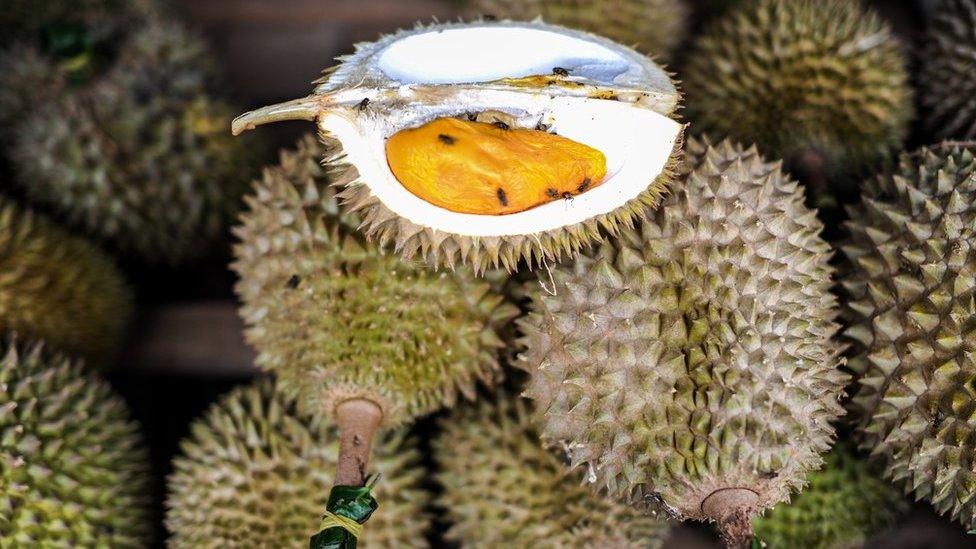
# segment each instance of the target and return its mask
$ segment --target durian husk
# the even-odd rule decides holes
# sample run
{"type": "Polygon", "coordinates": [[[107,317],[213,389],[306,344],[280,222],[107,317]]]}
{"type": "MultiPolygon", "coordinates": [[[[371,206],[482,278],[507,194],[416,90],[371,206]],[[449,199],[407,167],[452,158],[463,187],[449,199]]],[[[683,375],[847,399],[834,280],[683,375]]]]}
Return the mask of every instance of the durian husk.
{"type": "MultiPolygon", "coordinates": [[[[155,19],[131,31],[121,43],[113,64],[84,85],[43,92],[28,103],[30,112],[16,127],[10,154],[20,183],[29,199],[61,215],[73,226],[125,254],[133,254],[150,264],[176,264],[203,253],[220,235],[239,206],[239,200],[253,174],[255,148],[233,138],[228,131],[232,108],[211,96],[207,86],[216,73],[203,41],[177,24],[155,19]]],[[[50,86],[65,82],[55,61],[36,52],[22,61],[32,63],[45,58],[48,68],[33,70],[35,79],[47,71],[50,86]]]]}
{"type": "MultiPolygon", "coordinates": [[[[172,535],[168,543],[171,548],[282,547],[308,547],[309,538],[318,531],[328,497],[338,456],[338,434],[324,419],[300,412],[293,397],[286,395],[269,380],[264,380],[233,390],[190,427],[191,436],[181,444],[182,455],[174,460],[174,471],[168,479],[166,526],[172,535]]],[[[424,472],[415,440],[402,432],[391,432],[380,438],[375,446],[371,468],[383,475],[373,492],[380,506],[366,524],[359,544],[366,547],[428,547],[425,535],[431,520],[426,508],[430,497],[422,487],[424,472]]]]}
{"type": "Polygon", "coordinates": [[[976,287],[976,207],[976,142],[948,143],[902,155],[898,168],[865,181],[861,205],[850,207],[849,239],[841,248],[848,261],[849,271],[841,282],[849,296],[847,336],[857,344],[850,366],[859,379],[850,407],[859,445],[885,464],[885,476],[919,499],[930,501],[936,509],[972,528],[976,522],[976,435],[971,419],[976,409],[972,387],[976,369],[970,349],[976,344],[971,320],[976,317],[974,294],[976,287]]]}
{"type": "Polygon", "coordinates": [[[153,528],[150,509],[149,455],[123,401],[103,382],[84,372],[81,364],[51,353],[40,344],[24,344],[8,338],[0,357],[0,460],[0,547],[100,547],[141,548],[149,546],[153,528]]]}
{"type": "Polygon", "coordinates": [[[247,339],[258,350],[258,365],[275,373],[283,384],[300,392],[306,404],[326,415],[334,414],[336,406],[345,400],[362,399],[380,406],[385,426],[389,427],[454,403],[461,394],[472,399],[478,380],[490,386],[501,378],[498,356],[506,348],[501,334],[519,311],[491,284],[475,277],[469,269],[437,273],[379,250],[356,230],[360,223],[356,215],[342,214],[330,183],[333,175],[318,162],[324,151],[313,137],[305,137],[294,152],[283,152],[279,165],[265,170],[263,179],[256,181],[240,226],[234,231],[239,238],[232,267],[241,277],[235,289],[242,300],[247,339]]]}
{"type": "Polygon", "coordinates": [[[110,361],[118,352],[125,329],[132,317],[133,293],[111,258],[87,241],[69,234],[49,220],[0,197],[0,334],[16,332],[31,340],[42,340],[58,350],[87,358],[91,364],[102,364],[110,361]]]}
{"type": "Polygon", "coordinates": [[[507,19],[529,21],[539,17],[548,22],[601,35],[655,57],[667,58],[684,37],[688,16],[688,8],[685,3],[675,0],[623,0],[612,3],[578,0],[472,0],[466,10],[473,16],[494,16],[500,19],[507,19]]]}
{"type": "Polygon", "coordinates": [[[441,422],[442,431],[434,443],[435,457],[440,469],[438,479],[444,488],[439,503],[453,524],[446,534],[448,539],[466,548],[484,548],[517,546],[557,548],[600,547],[653,549],[661,547],[670,530],[666,521],[591,492],[579,471],[570,471],[554,452],[543,447],[535,427],[529,405],[524,399],[500,395],[494,401],[483,400],[475,405],[460,407],[441,422]]]}
{"type": "Polygon", "coordinates": [[[908,508],[908,502],[893,485],[884,479],[878,470],[857,454],[852,444],[843,442],[838,444],[826,455],[824,467],[808,476],[809,485],[788,503],[782,503],[755,520],[756,538],[771,549],[798,547],[813,549],[844,549],[862,546],[867,538],[889,526],[908,508]]]}
{"type": "Polygon", "coordinates": [[[818,236],[823,226],[803,203],[803,190],[755,150],[726,141],[716,145],[691,139],[685,151],[686,160],[673,194],[635,229],[595,248],[591,253],[544,276],[533,293],[532,311],[520,325],[525,335],[520,365],[532,375],[526,394],[536,401],[543,441],[566,446],[572,466],[589,468],[595,478],[594,487],[635,502],[656,502],[681,518],[719,521],[730,537],[748,536],[748,517],[787,499],[789,492],[802,486],[807,473],[818,468],[834,434],[830,422],[844,413],[839,401],[847,376],[838,369],[841,347],[836,341],[836,300],[831,293],[830,247],[818,236]]]}
{"type": "Polygon", "coordinates": [[[695,131],[745,142],[755,142],[767,155],[785,159],[788,169],[835,189],[848,190],[875,167],[885,162],[905,141],[913,114],[913,96],[908,80],[907,63],[901,47],[887,24],[878,15],[852,0],[753,0],[736,8],[707,27],[691,46],[682,76],[687,97],[687,115],[695,131]]]}
{"type": "Polygon", "coordinates": [[[976,0],[941,0],[930,23],[920,57],[920,71],[918,79],[920,100],[928,132],[938,138],[976,139],[976,76],[976,19],[976,0]]]}

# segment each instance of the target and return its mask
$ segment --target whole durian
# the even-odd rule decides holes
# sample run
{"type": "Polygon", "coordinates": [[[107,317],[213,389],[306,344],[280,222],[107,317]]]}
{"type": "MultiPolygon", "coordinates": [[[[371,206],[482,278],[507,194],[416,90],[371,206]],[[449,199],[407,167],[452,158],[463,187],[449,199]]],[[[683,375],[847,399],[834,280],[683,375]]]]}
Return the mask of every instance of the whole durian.
{"type": "Polygon", "coordinates": [[[786,159],[787,167],[799,173],[823,178],[840,190],[850,186],[852,176],[857,176],[888,158],[905,140],[912,115],[912,98],[904,56],[888,25],[874,13],[853,0],[751,0],[714,22],[693,42],[682,77],[687,98],[687,114],[696,131],[757,144],[768,155],[786,159]]]}
{"type": "Polygon", "coordinates": [[[258,350],[257,364],[275,373],[284,386],[298,390],[315,411],[333,415],[336,405],[351,398],[372,401],[382,411],[383,423],[392,426],[454,402],[460,392],[472,397],[476,381],[493,382],[500,374],[497,356],[505,345],[497,333],[517,314],[517,308],[466,269],[435,273],[382,252],[356,232],[359,221],[352,215],[341,215],[326,171],[318,162],[324,150],[311,136],[299,143],[296,151],[282,153],[280,165],[267,169],[246,200],[248,208],[235,232],[242,242],[236,245],[233,267],[240,277],[236,289],[243,302],[241,313],[247,325],[246,338],[258,350]]]}
{"type": "MultiPolygon", "coordinates": [[[[206,84],[215,76],[203,42],[177,24],[155,21],[132,31],[119,47],[113,63],[83,84],[66,87],[29,105],[31,113],[17,125],[10,155],[28,198],[64,216],[69,222],[125,253],[133,253],[152,263],[175,263],[199,253],[217,238],[238,206],[239,198],[252,174],[250,156],[228,133],[230,107],[208,95],[206,84]]],[[[51,83],[66,82],[63,65],[42,53],[22,58],[22,62],[35,63],[39,58],[47,60],[51,83]]]]}
{"type": "Polygon", "coordinates": [[[541,17],[548,22],[597,34],[655,56],[667,57],[683,38],[689,10],[685,3],[677,0],[631,0],[615,2],[611,6],[606,3],[580,0],[474,0],[468,9],[475,15],[494,16],[498,18],[528,21],[541,17]]]}
{"type": "Polygon", "coordinates": [[[972,395],[976,369],[973,359],[976,275],[976,142],[944,144],[903,155],[897,169],[865,182],[861,205],[849,208],[851,240],[841,247],[851,266],[842,283],[850,295],[848,308],[851,325],[845,333],[858,344],[850,365],[859,378],[851,406],[858,443],[885,464],[886,477],[971,528],[976,520],[976,432],[971,419],[976,408],[972,395]]]}
{"type": "Polygon", "coordinates": [[[928,130],[938,138],[976,139],[976,0],[942,0],[938,5],[928,31],[923,51],[920,58],[919,95],[928,130]]]}
{"type": "Polygon", "coordinates": [[[532,313],[522,322],[524,351],[520,363],[532,375],[526,394],[537,401],[542,439],[549,444],[565,444],[573,467],[587,467],[596,487],[632,501],[658,501],[682,518],[716,521],[729,544],[748,542],[751,516],[788,498],[789,491],[801,487],[807,474],[819,467],[834,434],[829,422],[844,413],[839,402],[846,376],[837,368],[841,346],[834,341],[836,300],[831,294],[830,247],[818,236],[823,226],[803,203],[803,190],[757,152],[726,141],[716,146],[692,140],[687,149],[682,181],[666,202],[635,229],[624,232],[619,240],[600,245],[587,257],[552,270],[552,282],[544,279],[532,297],[532,313]]]}
{"type": "Polygon", "coordinates": [[[568,547],[660,548],[669,531],[669,525],[663,520],[646,515],[631,507],[592,493],[583,483],[582,475],[569,470],[553,452],[542,447],[525,399],[500,396],[495,403],[482,401],[478,405],[459,408],[441,423],[442,431],[433,445],[440,470],[438,478],[445,490],[439,500],[453,524],[446,534],[448,539],[468,548],[534,546],[552,548],[568,547]]]}
{"type": "Polygon", "coordinates": [[[865,460],[858,457],[852,445],[840,442],[825,457],[825,467],[808,475],[809,485],[789,503],[782,503],[755,520],[756,537],[770,548],[841,549],[861,546],[867,538],[890,525],[908,507],[907,502],[895,487],[881,477],[880,473],[865,460]]]}
{"type": "MultiPolygon", "coordinates": [[[[174,460],[174,471],[168,479],[166,526],[172,535],[168,543],[172,548],[281,547],[307,547],[310,536],[317,530],[328,497],[338,453],[338,437],[334,428],[315,416],[299,412],[294,399],[277,390],[272,382],[264,380],[232,391],[190,427],[191,436],[182,443],[182,455],[174,460]]],[[[374,491],[380,505],[364,529],[361,541],[366,547],[426,547],[425,532],[430,523],[425,507],[430,499],[422,487],[423,471],[415,441],[400,432],[393,432],[376,445],[374,466],[383,476],[374,491]]]]}
{"type": "Polygon", "coordinates": [[[478,274],[497,267],[513,272],[523,265],[541,266],[577,255],[583,248],[633,223],[644,208],[658,205],[672,179],[685,127],[674,119],[680,96],[669,74],[643,54],[598,36],[542,22],[482,21],[431,25],[395,32],[374,42],[357,44],[353,54],[339,58],[342,64],[328,71],[310,96],[248,112],[233,121],[235,135],[262,124],[284,120],[314,120],[326,147],[323,161],[335,170],[342,208],[361,217],[360,230],[371,240],[409,259],[418,259],[433,268],[469,266],[478,274]]]}
{"type": "Polygon", "coordinates": [[[91,244],[66,232],[49,220],[19,207],[7,199],[0,197],[0,333],[16,332],[31,340],[42,340],[61,351],[85,357],[95,363],[106,361],[118,351],[124,331],[131,317],[133,297],[132,292],[111,259],[91,244]]]}
{"type": "Polygon", "coordinates": [[[148,0],[4,0],[3,8],[0,12],[0,45],[6,45],[12,41],[31,40],[55,27],[73,24],[82,24],[92,29],[98,38],[105,37],[149,16],[155,10],[154,1],[148,0]]]}
{"type": "Polygon", "coordinates": [[[141,548],[149,545],[152,526],[149,499],[149,456],[122,400],[113,393],[105,383],[84,373],[81,365],[59,356],[47,353],[41,344],[25,345],[12,342],[4,345],[0,362],[0,454],[0,547],[124,547],[141,548]]]}

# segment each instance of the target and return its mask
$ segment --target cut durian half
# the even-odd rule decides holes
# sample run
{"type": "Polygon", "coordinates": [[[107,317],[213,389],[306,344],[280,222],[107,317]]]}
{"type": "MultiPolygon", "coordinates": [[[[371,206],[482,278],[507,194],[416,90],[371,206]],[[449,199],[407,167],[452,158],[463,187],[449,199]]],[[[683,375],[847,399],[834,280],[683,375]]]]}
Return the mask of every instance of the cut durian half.
{"type": "Polygon", "coordinates": [[[329,146],[325,161],[349,170],[337,180],[345,208],[360,214],[365,234],[409,257],[420,256],[433,267],[469,264],[478,272],[497,265],[514,271],[522,258],[533,264],[569,256],[601,237],[601,229],[613,233],[646,207],[656,206],[668,186],[684,127],[672,118],[680,97],[668,73],[644,55],[600,37],[539,22],[480,22],[435,25],[400,31],[372,43],[360,44],[322,79],[311,96],[245,113],[233,122],[235,135],[268,122],[299,119],[316,121],[323,141],[329,146]],[[423,142],[425,125],[441,123],[451,118],[476,145],[462,152],[456,137],[427,129],[431,139],[423,142]],[[387,148],[397,146],[410,163],[394,174],[387,148]],[[420,183],[411,186],[404,176],[406,172],[419,174],[420,183]],[[521,196],[543,197],[513,206],[510,202],[521,196]],[[450,201],[436,199],[441,192],[453,195],[450,201]],[[508,131],[519,132],[518,138],[503,135],[508,131]],[[398,139],[411,130],[416,137],[398,139]],[[463,204],[481,199],[478,207],[463,204]]]}

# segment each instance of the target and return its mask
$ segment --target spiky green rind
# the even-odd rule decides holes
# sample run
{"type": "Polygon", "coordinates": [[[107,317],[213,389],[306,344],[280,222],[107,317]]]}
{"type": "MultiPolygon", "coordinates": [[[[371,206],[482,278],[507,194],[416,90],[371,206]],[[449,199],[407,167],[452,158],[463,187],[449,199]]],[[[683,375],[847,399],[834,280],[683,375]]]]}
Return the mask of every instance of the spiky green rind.
{"type": "Polygon", "coordinates": [[[569,470],[554,453],[543,448],[525,399],[501,396],[496,403],[482,401],[477,405],[458,409],[446,420],[441,422],[442,431],[435,443],[435,456],[440,468],[438,479],[445,489],[439,501],[454,524],[447,533],[448,539],[468,548],[485,548],[514,546],[560,548],[594,547],[633,548],[660,548],[670,529],[665,521],[642,513],[631,507],[592,493],[583,483],[582,475],[569,470]]]}
{"type": "Polygon", "coordinates": [[[228,130],[232,109],[208,95],[205,85],[213,76],[203,42],[174,23],[155,23],[131,32],[131,38],[120,45],[119,57],[109,71],[82,88],[61,91],[52,101],[44,102],[18,126],[11,154],[28,197],[63,215],[69,222],[126,253],[134,253],[152,263],[176,263],[201,252],[217,238],[234,212],[252,174],[253,161],[244,144],[232,138],[228,130]]]}
{"type": "Polygon", "coordinates": [[[842,184],[889,157],[905,140],[912,115],[912,98],[904,56],[890,29],[876,14],[849,0],[753,0],[716,21],[697,39],[688,55],[688,64],[682,76],[687,97],[687,114],[696,131],[756,144],[768,155],[786,159],[788,166],[823,162],[822,170],[835,184],[842,184]]]}
{"type": "Polygon", "coordinates": [[[85,374],[80,365],[46,352],[39,343],[30,346],[6,343],[0,357],[0,522],[0,547],[147,547],[152,529],[149,501],[149,457],[125,405],[103,382],[85,374]]]}
{"type": "Polygon", "coordinates": [[[938,5],[926,37],[926,43],[920,58],[919,95],[929,131],[938,138],[976,139],[976,0],[942,0],[938,5]]]}
{"type": "Polygon", "coordinates": [[[373,400],[382,409],[385,423],[395,424],[453,403],[460,392],[472,397],[477,379],[492,384],[500,375],[498,355],[505,345],[498,333],[519,311],[499,293],[465,269],[435,273],[380,251],[357,232],[358,219],[341,213],[329,184],[330,176],[317,162],[324,151],[312,138],[306,138],[293,153],[283,153],[280,165],[267,170],[247,200],[249,208],[236,232],[241,241],[235,248],[236,260],[233,267],[241,277],[236,289],[243,302],[241,313],[247,323],[246,338],[257,348],[259,366],[274,372],[283,383],[301,392],[315,409],[331,413],[337,403],[352,397],[373,400]]]}
{"type": "Polygon", "coordinates": [[[859,458],[851,445],[840,443],[826,455],[824,468],[808,475],[809,485],[789,503],[782,503],[754,521],[756,536],[771,549],[798,547],[813,549],[840,549],[861,546],[867,538],[890,525],[908,507],[907,502],[894,486],[882,478],[881,474],[864,459],[859,458]]]}
{"type": "MultiPolygon", "coordinates": [[[[168,543],[171,548],[282,547],[307,547],[309,538],[318,531],[338,460],[338,434],[325,420],[299,412],[294,399],[277,390],[272,382],[265,380],[233,390],[191,426],[191,436],[182,443],[182,455],[174,460],[174,472],[168,480],[166,525],[172,535],[168,543]]],[[[430,521],[426,511],[429,495],[422,489],[423,471],[415,441],[398,432],[384,436],[375,446],[369,467],[383,475],[373,492],[380,506],[366,525],[360,543],[368,547],[427,547],[425,536],[430,521]]]]}
{"type": "Polygon", "coordinates": [[[850,295],[848,310],[851,319],[846,334],[858,344],[850,365],[860,379],[851,407],[859,444],[885,463],[887,477],[969,527],[976,523],[976,430],[971,419],[976,411],[973,389],[976,379],[976,366],[972,351],[976,343],[973,321],[976,316],[976,231],[976,142],[949,143],[903,155],[896,170],[865,182],[861,205],[849,208],[851,239],[841,248],[852,266],[842,285],[850,295]]]}
{"type": "Polygon", "coordinates": [[[666,57],[683,38],[688,15],[685,3],[675,0],[629,0],[614,2],[612,6],[604,3],[580,0],[474,0],[468,9],[474,15],[491,15],[501,19],[530,21],[538,17],[550,23],[586,31],[606,37],[651,55],[666,57]]]}
{"type": "Polygon", "coordinates": [[[0,333],[17,333],[31,340],[42,340],[61,351],[85,357],[95,364],[110,359],[119,348],[124,330],[131,317],[133,295],[111,259],[86,241],[68,234],[49,220],[17,206],[0,196],[0,333]]]}
{"type": "Polygon", "coordinates": [[[829,422],[844,413],[838,402],[847,376],[838,371],[840,345],[832,340],[837,330],[835,298],[831,294],[830,247],[818,236],[823,226],[803,203],[803,190],[782,174],[779,164],[766,163],[757,152],[726,141],[716,146],[692,140],[687,147],[683,176],[672,195],[637,228],[597,247],[591,255],[552,270],[553,283],[534,291],[531,315],[520,324],[524,331],[522,365],[532,376],[526,394],[537,401],[544,442],[568,444],[572,465],[588,467],[611,494],[636,500],[657,496],[686,518],[704,518],[702,500],[717,490],[736,486],[755,491],[758,497],[755,511],[785,500],[790,490],[801,486],[806,474],[819,466],[834,434],[829,422]]]}
{"type": "Polygon", "coordinates": [[[498,268],[511,272],[516,271],[523,260],[530,267],[541,267],[576,257],[586,246],[613,236],[632,225],[645,209],[658,206],[675,176],[675,170],[680,158],[682,138],[677,139],[668,163],[660,174],[637,196],[616,210],[579,223],[552,230],[523,235],[472,237],[445,232],[416,224],[390,210],[370,190],[368,183],[359,178],[358,172],[345,162],[340,142],[323,132],[321,138],[326,147],[325,162],[338,173],[335,184],[342,189],[338,196],[344,210],[355,214],[362,219],[362,229],[368,238],[383,248],[391,248],[409,261],[419,260],[434,268],[468,266],[477,274],[498,268]]]}

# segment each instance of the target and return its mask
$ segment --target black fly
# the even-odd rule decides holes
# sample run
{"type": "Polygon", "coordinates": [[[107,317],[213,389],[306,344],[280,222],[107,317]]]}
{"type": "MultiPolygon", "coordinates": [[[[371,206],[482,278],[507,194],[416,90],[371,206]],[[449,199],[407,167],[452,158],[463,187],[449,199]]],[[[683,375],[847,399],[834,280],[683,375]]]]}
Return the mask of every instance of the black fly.
{"type": "Polygon", "coordinates": [[[358,110],[361,111],[365,111],[368,106],[371,100],[367,97],[362,100],[358,105],[358,110]]]}
{"type": "Polygon", "coordinates": [[[508,130],[511,128],[510,127],[507,123],[497,120],[493,122],[493,125],[502,130],[508,130]]]}
{"type": "Polygon", "coordinates": [[[569,70],[565,68],[561,67],[554,67],[552,70],[553,74],[564,77],[569,75],[569,70]]]}
{"type": "Polygon", "coordinates": [[[497,197],[499,201],[503,207],[507,207],[508,203],[507,196],[503,188],[499,187],[496,192],[497,197]]]}
{"type": "Polygon", "coordinates": [[[577,190],[578,193],[582,193],[588,189],[591,182],[591,178],[584,178],[583,180],[578,187],[577,190]]]}
{"type": "Polygon", "coordinates": [[[301,279],[297,274],[293,274],[287,281],[286,286],[289,289],[295,289],[300,285],[301,279]]]}

